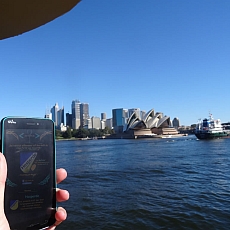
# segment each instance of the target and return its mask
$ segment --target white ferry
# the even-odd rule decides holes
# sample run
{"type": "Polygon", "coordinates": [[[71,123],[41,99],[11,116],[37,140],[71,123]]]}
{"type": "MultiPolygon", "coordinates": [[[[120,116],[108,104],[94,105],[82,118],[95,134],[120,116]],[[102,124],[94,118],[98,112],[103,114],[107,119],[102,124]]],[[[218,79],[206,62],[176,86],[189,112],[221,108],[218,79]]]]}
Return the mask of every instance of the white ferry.
{"type": "Polygon", "coordinates": [[[195,133],[196,137],[199,139],[208,139],[219,138],[228,136],[228,133],[226,132],[221,124],[221,123],[220,119],[214,120],[211,113],[209,116],[209,119],[205,118],[205,119],[199,121],[196,126],[195,133]]]}

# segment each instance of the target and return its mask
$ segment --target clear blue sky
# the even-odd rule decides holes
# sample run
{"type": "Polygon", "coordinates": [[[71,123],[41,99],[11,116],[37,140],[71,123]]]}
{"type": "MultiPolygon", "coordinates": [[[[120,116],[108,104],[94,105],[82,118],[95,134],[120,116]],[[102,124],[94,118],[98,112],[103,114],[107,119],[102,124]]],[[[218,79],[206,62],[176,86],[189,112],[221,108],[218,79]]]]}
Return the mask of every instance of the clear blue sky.
{"type": "Polygon", "coordinates": [[[111,112],[112,108],[138,108],[147,111],[153,108],[157,112],[162,112],[171,118],[178,117],[183,125],[190,125],[197,122],[199,118],[207,117],[210,111],[215,118],[219,118],[224,122],[230,121],[229,103],[230,69],[230,0],[187,0],[82,0],[76,7],[66,14],[43,26],[19,36],[0,41],[0,52],[1,102],[0,118],[10,115],[43,117],[47,107],[52,107],[57,101],[60,106],[64,105],[65,111],[69,113],[72,100],[77,99],[85,103],[89,103],[90,116],[100,116],[100,112],[106,112],[108,118],[112,116],[111,112]]]}

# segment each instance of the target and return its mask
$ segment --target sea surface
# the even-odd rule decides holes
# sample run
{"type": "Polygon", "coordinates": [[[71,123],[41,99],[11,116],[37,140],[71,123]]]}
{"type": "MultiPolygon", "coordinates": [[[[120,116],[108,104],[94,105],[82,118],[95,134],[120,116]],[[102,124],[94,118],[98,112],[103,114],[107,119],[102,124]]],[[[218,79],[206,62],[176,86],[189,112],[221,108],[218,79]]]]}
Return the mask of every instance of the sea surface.
{"type": "Polygon", "coordinates": [[[230,138],[211,140],[198,140],[192,135],[186,137],[166,139],[135,139],[71,141],[57,141],[57,167],[64,167],[68,172],[68,177],[59,187],[69,190],[70,194],[69,201],[59,204],[67,209],[69,218],[56,229],[62,230],[78,229],[106,229],[110,230],[117,229],[175,229],[230,229],[230,138]]]}

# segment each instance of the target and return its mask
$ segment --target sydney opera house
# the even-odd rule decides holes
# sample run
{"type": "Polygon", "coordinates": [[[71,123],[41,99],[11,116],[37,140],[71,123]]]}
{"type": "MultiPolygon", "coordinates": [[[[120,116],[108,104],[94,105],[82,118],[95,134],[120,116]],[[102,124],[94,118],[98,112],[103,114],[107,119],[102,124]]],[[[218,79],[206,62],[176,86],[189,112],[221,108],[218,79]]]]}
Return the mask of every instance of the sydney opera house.
{"type": "Polygon", "coordinates": [[[177,135],[178,133],[177,129],[173,128],[171,122],[171,121],[169,116],[163,116],[163,114],[159,112],[155,113],[153,108],[151,110],[144,115],[142,119],[140,117],[135,111],[132,114],[128,119],[125,126],[124,125],[123,131],[124,137],[134,138],[147,137],[152,137],[156,135],[160,136],[161,135],[177,135]]]}

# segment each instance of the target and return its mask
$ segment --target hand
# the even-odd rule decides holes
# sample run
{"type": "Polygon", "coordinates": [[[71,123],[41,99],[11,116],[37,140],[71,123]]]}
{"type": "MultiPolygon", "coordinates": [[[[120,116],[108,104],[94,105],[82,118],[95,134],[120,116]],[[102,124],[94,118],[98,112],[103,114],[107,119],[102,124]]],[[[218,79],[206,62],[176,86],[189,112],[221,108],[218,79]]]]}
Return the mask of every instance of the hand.
{"type": "Polygon", "coordinates": [[[5,230],[10,230],[10,228],[4,212],[4,196],[5,184],[7,172],[7,166],[5,158],[1,152],[0,155],[0,188],[0,229],[5,230]]]}
{"type": "MultiPolygon", "coordinates": [[[[66,219],[67,215],[66,210],[64,208],[60,207],[58,207],[58,209],[55,215],[56,220],[55,224],[47,229],[48,230],[54,230],[56,227],[58,225],[63,221],[66,219]]],[[[69,194],[67,190],[65,190],[57,189],[56,196],[57,198],[57,202],[61,202],[65,201],[69,199],[69,194]]],[[[67,177],[67,173],[65,169],[57,169],[56,172],[57,184],[58,184],[62,181],[67,177]]]]}
{"type": "MultiPolygon", "coordinates": [[[[10,230],[9,224],[6,218],[4,211],[4,194],[5,184],[7,172],[7,166],[6,161],[4,156],[1,152],[0,155],[0,203],[0,229],[3,230],[10,230]]],[[[54,230],[56,227],[58,225],[63,221],[66,219],[67,215],[65,208],[59,207],[55,215],[56,221],[54,225],[48,228],[48,230],[54,230]]],[[[69,199],[69,195],[68,191],[59,189],[57,189],[57,195],[56,193],[57,201],[60,202],[65,201],[69,199]]],[[[64,180],[67,176],[67,173],[65,169],[58,169],[56,170],[57,184],[64,180]]]]}

